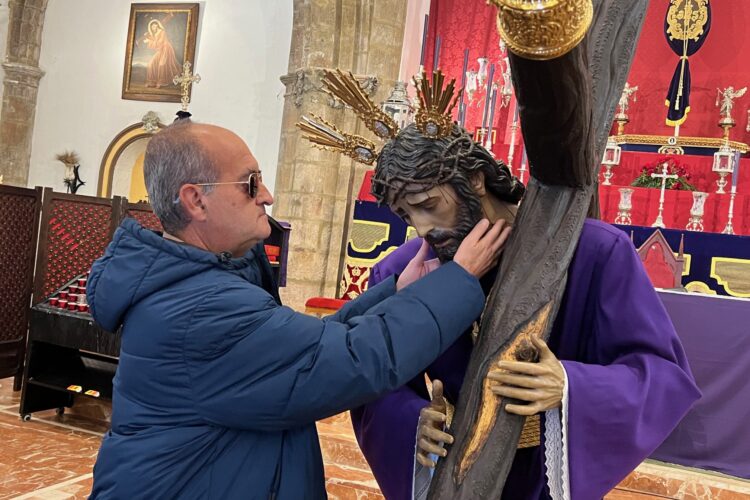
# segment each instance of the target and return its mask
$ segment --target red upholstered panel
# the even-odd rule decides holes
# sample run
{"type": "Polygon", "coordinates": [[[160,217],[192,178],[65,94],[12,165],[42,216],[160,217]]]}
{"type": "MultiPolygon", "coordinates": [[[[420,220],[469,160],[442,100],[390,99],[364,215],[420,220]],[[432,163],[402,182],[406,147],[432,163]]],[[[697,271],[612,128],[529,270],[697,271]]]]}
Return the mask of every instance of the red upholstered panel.
{"type": "Polygon", "coordinates": [[[675,273],[673,269],[667,261],[665,257],[665,251],[671,252],[671,250],[664,250],[660,242],[655,242],[650,245],[647,251],[645,259],[643,261],[644,266],[653,285],[658,288],[673,288],[680,285],[675,283],[675,273]]]}
{"type": "Polygon", "coordinates": [[[332,311],[336,311],[342,307],[347,301],[345,300],[332,298],[320,297],[314,297],[307,300],[305,304],[306,308],[327,309],[332,311]]]}

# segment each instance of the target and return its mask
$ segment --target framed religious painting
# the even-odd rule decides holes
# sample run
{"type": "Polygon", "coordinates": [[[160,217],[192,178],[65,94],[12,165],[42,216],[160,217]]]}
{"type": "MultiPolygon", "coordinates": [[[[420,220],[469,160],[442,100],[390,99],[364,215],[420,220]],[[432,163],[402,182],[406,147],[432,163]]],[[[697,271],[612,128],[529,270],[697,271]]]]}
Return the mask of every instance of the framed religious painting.
{"type": "Polygon", "coordinates": [[[194,61],[199,9],[199,3],[140,3],[131,5],[125,57],[122,91],[122,99],[167,102],[181,102],[181,86],[174,83],[174,78],[182,73],[183,64],[187,61],[194,65],[194,61]]]}

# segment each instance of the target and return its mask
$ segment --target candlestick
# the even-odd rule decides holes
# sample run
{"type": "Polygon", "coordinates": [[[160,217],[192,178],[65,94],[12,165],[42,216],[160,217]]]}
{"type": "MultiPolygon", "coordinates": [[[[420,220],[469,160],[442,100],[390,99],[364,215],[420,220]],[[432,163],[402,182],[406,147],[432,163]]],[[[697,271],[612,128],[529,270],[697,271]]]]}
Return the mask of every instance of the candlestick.
{"type": "Polygon", "coordinates": [[[518,122],[519,112],[517,103],[514,110],[514,115],[513,120],[511,126],[511,134],[509,150],[508,161],[508,166],[512,173],[512,167],[515,149],[515,141],[518,127],[517,122],[518,122]]]}
{"type": "Polygon", "coordinates": [[[487,127],[487,121],[489,117],[489,111],[492,89],[492,84],[494,75],[495,66],[493,62],[490,66],[489,75],[487,82],[487,86],[485,96],[485,105],[483,113],[482,122],[482,133],[486,135],[487,127]]]}
{"type": "Polygon", "coordinates": [[[727,224],[721,233],[724,234],[734,235],[732,220],[733,222],[733,214],[734,204],[736,193],[736,186],[733,185],[731,189],[730,202],[727,224]]]}
{"type": "Polygon", "coordinates": [[[490,106],[490,116],[488,126],[487,141],[486,139],[485,148],[490,152],[492,148],[492,134],[494,126],[494,117],[496,102],[497,94],[498,90],[496,85],[493,85],[492,90],[492,94],[490,106]]]}
{"type": "Polygon", "coordinates": [[[618,214],[614,221],[615,224],[628,225],[632,223],[631,217],[632,203],[632,195],[634,191],[632,188],[619,188],[620,196],[620,200],[618,206],[618,214]]]}
{"type": "Polygon", "coordinates": [[[424,25],[422,37],[422,42],[420,62],[420,66],[423,67],[425,62],[426,50],[426,42],[428,31],[428,23],[429,15],[426,14],[424,17],[424,25]]]}
{"type": "MultiPolygon", "coordinates": [[[[463,68],[461,76],[461,85],[460,89],[462,90],[466,88],[466,77],[468,65],[469,53],[468,47],[464,52],[463,68]]],[[[458,110],[458,121],[459,125],[463,127],[465,119],[464,96],[465,92],[462,91],[459,99],[458,110]]]]}
{"type": "Polygon", "coordinates": [[[433,71],[437,71],[439,63],[440,50],[441,46],[441,37],[438,35],[436,35],[436,44],[434,54],[434,58],[433,71]]]}
{"type": "Polygon", "coordinates": [[[687,230],[692,231],[703,231],[704,229],[703,221],[704,209],[706,200],[709,195],[708,193],[693,191],[693,205],[690,211],[691,216],[689,222],[686,227],[687,230]]]}

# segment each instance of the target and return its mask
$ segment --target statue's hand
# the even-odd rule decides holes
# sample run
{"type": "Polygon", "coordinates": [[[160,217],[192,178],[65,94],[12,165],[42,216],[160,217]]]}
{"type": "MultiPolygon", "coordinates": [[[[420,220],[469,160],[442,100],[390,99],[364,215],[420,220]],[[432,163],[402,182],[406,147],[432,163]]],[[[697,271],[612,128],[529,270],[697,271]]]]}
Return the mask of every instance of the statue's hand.
{"type": "Polygon", "coordinates": [[[497,368],[489,372],[487,378],[491,380],[491,390],[498,397],[512,398],[527,402],[527,404],[506,404],[505,408],[507,412],[524,416],[530,416],[550,409],[557,408],[561,405],[565,380],[565,375],[563,366],[552,352],[544,341],[536,337],[532,337],[532,342],[538,350],[540,357],[539,362],[517,362],[501,361],[497,363],[497,368]]]}
{"type": "Polygon", "coordinates": [[[442,382],[434,379],[432,387],[432,399],[431,404],[421,410],[418,424],[417,447],[417,453],[416,458],[419,463],[426,467],[434,468],[437,464],[429,458],[430,453],[441,457],[445,457],[447,453],[443,446],[443,443],[453,444],[454,439],[451,435],[443,431],[444,425],[447,420],[447,405],[443,395],[443,389],[442,382]]]}

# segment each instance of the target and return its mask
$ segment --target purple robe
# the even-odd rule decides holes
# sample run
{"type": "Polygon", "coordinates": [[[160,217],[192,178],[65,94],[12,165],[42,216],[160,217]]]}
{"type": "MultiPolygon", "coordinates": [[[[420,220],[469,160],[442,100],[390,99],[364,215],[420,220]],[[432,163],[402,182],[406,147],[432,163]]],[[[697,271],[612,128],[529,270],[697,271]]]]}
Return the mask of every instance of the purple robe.
{"type": "MultiPolygon", "coordinates": [[[[563,364],[568,378],[568,423],[567,432],[570,494],[576,500],[601,499],[659,446],[700,396],[674,328],[644,269],[632,243],[622,231],[599,221],[586,220],[570,267],[565,293],[548,344],[563,364]]],[[[390,500],[411,500],[411,494],[416,428],[419,412],[429,402],[424,377],[420,376],[394,392],[351,412],[355,432],[361,448],[386,498],[390,500]]],[[[544,445],[517,451],[502,497],[508,500],[533,500],[551,498],[547,487],[544,445]]],[[[471,337],[468,332],[426,370],[428,377],[443,380],[447,399],[455,405],[472,349],[471,337]]],[[[371,286],[395,273],[400,273],[421,246],[421,239],[415,239],[404,244],[372,269],[370,279],[371,286]]]]}

